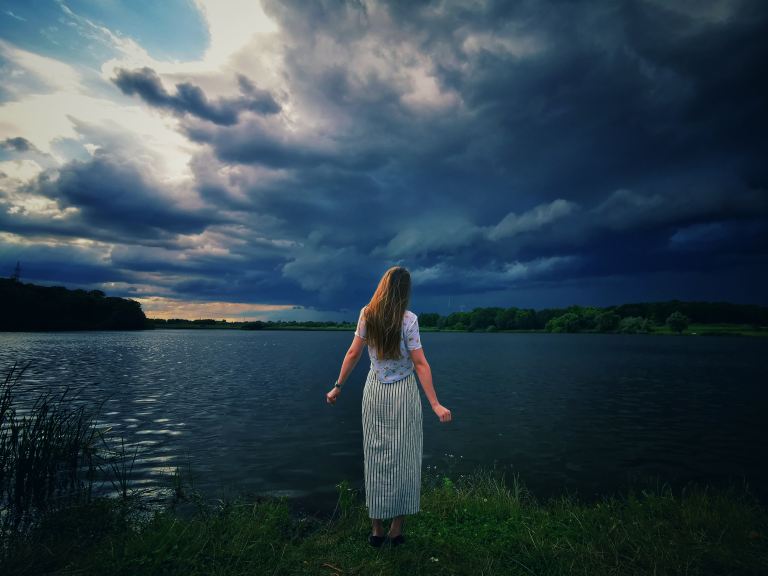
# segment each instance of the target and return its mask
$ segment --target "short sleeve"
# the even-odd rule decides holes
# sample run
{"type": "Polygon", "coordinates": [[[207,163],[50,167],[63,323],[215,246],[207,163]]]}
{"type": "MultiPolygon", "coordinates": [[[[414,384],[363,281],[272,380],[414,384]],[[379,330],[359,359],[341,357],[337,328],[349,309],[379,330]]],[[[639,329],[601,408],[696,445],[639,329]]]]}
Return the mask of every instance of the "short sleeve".
{"type": "Polygon", "coordinates": [[[364,308],[362,308],[360,313],[355,332],[355,335],[359,337],[364,340],[366,339],[366,330],[364,314],[364,308]]]}
{"type": "Polygon", "coordinates": [[[418,317],[415,317],[414,321],[408,328],[406,332],[406,348],[409,350],[414,350],[422,347],[420,339],[419,327],[418,322],[418,317]]]}

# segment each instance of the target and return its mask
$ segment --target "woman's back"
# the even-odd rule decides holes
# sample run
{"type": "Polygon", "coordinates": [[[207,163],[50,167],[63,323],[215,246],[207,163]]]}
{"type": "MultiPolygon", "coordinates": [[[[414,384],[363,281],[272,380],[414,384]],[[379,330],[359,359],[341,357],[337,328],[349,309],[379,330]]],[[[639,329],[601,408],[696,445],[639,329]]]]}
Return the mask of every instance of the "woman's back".
{"type": "MultiPolygon", "coordinates": [[[[400,359],[379,359],[374,346],[368,344],[368,350],[372,368],[374,369],[378,378],[382,382],[393,382],[406,377],[414,371],[414,365],[409,354],[410,350],[421,348],[418,320],[417,315],[410,310],[406,310],[402,319],[400,343],[400,359]]],[[[367,341],[367,332],[365,322],[365,305],[360,312],[355,335],[367,341]]]]}

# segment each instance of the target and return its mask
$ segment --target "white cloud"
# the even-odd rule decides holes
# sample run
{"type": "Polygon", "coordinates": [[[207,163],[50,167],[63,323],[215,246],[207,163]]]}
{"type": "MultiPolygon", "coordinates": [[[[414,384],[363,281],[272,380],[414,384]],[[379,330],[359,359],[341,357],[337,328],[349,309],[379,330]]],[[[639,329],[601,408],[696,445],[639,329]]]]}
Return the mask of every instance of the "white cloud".
{"type": "Polygon", "coordinates": [[[354,262],[359,261],[359,255],[353,247],[330,248],[317,246],[305,246],[298,250],[294,258],[282,266],[282,276],[296,281],[303,289],[325,295],[329,294],[344,287],[346,280],[344,268],[354,262]]]}
{"type": "Polygon", "coordinates": [[[405,68],[408,86],[401,99],[404,104],[416,111],[422,113],[431,111],[444,112],[448,109],[462,104],[461,98],[456,91],[443,89],[439,84],[433,71],[431,62],[422,55],[415,59],[415,65],[405,68]]]}
{"type": "MultiPolygon", "coordinates": [[[[0,38],[0,57],[10,62],[12,70],[12,82],[4,81],[4,89],[9,90],[17,97],[23,96],[15,92],[14,85],[23,85],[27,77],[31,77],[37,82],[45,86],[48,90],[53,92],[62,91],[79,93],[82,88],[81,75],[75,68],[59,60],[24,50],[0,38]]],[[[30,94],[23,94],[24,98],[30,94]]]]}
{"type": "Polygon", "coordinates": [[[562,256],[556,256],[544,257],[525,262],[517,261],[504,264],[500,272],[496,276],[499,280],[512,281],[532,278],[550,272],[561,269],[578,261],[578,257],[573,255],[566,255],[562,256]]]}
{"type": "MultiPolygon", "coordinates": [[[[116,67],[133,68],[150,65],[170,81],[194,80],[209,96],[237,90],[235,71],[249,74],[249,70],[229,68],[227,62],[248,46],[248,42],[276,31],[277,27],[264,13],[259,3],[252,0],[232,0],[228,2],[209,0],[196,0],[197,7],[203,12],[209,27],[211,42],[202,60],[186,62],[165,62],[155,60],[134,40],[79,15],[62,1],[57,1],[65,16],[78,30],[80,34],[116,52],[118,56],[107,61],[101,66],[101,80],[110,88],[102,96],[85,86],[82,74],[74,67],[62,61],[23,50],[0,39],[0,54],[7,61],[14,77],[4,88],[13,95],[13,100],[0,105],[0,139],[24,136],[43,152],[50,153],[54,140],[65,138],[81,139],[82,146],[94,148],[94,143],[81,138],[77,131],[76,122],[98,125],[110,123],[125,134],[134,135],[142,141],[147,153],[164,166],[164,178],[170,180],[191,180],[192,175],[188,166],[191,156],[201,148],[179,133],[177,120],[123,96],[110,80],[116,67]]],[[[63,163],[71,158],[56,156],[63,163]]],[[[15,174],[30,174],[26,170],[15,174]]]]}
{"type": "Polygon", "coordinates": [[[167,81],[173,83],[188,81],[200,86],[209,97],[224,96],[238,91],[235,74],[239,72],[255,78],[261,88],[271,88],[278,83],[279,72],[268,62],[277,57],[275,35],[279,30],[277,26],[264,12],[259,2],[255,0],[194,0],[205,19],[208,27],[210,42],[201,59],[186,61],[156,60],[134,41],[113,35],[113,46],[118,52],[117,56],[104,62],[101,67],[102,78],[106,81],[113,77],[118,68],[134,69],[144,67],[152,68],[167,81]]]}
{"type": "MultiPolygon", "coordinates": [[[[576,203],[563,199],[557,199],[549,203],[543,203],[519,215],[513,212],[509,213],[494,226],[478,226],[464,216],[439,213],[424,216],[406,225],[385,245],[378,246],[371,251],[371,256],[383,256],[391,258],[416,257],[442,251],[451,251],[475,244],[482,238],[495,242],[527,232],[537,231],[556,221],[563,219],[580,209],[576,203]]],[[[428,276],[441,268],[438,267],[431,271],[425,270],[428,276]]]]}
{"type": "Polygon", "coordinates": [[[670,237],[668,241],[669,248],[680,250],[697,249],[706,248],[724,239],[728,233],[728,229],[724,223],[720,222],[709,222],[705,223],[699,223],[677,229],[670,237]]]}
{"type": "Polygon", "coordinates": [[[496,289],[500,286],[511,285],[524,280],[533,280],[553,272],[562,271],[576,265],[581,261],[581,257],[574,255],[555,255],[524,261],[517,260],[503,263],[499,266],[490,266],[479,269],[475,268],[465,268],[440,262],[432,266],[420,268],[416,268],[411,272],[414,285],[427,286],[427,285],[444,284],[458,288],[479,290],[496,289]]]}
{"type": "Polygon", "coordinates": [[[540,38],[518,32],[501,34],[483,33],[472,33],[467,35],[461,44],[464,52],[470,55],[474,55],[480,52],[485,51],[501,55],[508,55],[519,58],[529,57],[541,52],[546,48],[544,43],[540,38]]]}
{"type": "Polygon", "coordinates": [[[10,10],[6,10],[5,13],[6,14],[11,17],[17,20],[22,21],[27,21],[26,19],[22,17],[17,15],[13,12],[10,10]]]}
{"type": "Polygon", "coordinates": [[[38,163],[30,159],[23,159],[4,161],[0,162],[0,172],[4,173],[9,177],[20,180],[28,180],[40,173],[44,169],[38,163]]]}
{"type": "Polygon", "coordinates": [[[412,281],[415,286],[426,285],[432,284],[448,278],[448,266],[440,262],[431,266],[416,268],[411,271],[412,281]]]}
{"type": "Polygon", "coordinates": [[[572,214],[579,206],[573,202],[559,198],[549,203],[541,204],[524,213],[519,215],[513,212],[508,213],[498,224],[487,229],[487,237],[491,240],[497,240],[540,229],[546,225],[572,214]]]}
{"type": "Polygon", "coordinates": [[[443,250],[450,250],[471,244],[482,234],[481,229],[464,217],[459,215],[441,214],[436,213],[432,216],[426,215],[410,223],[399,232],[384,246],[377,246],[371,253],[372,257],[382,255],[390,258],[413,257],[421,256],[443,250]]]}
{"type": "Polygon", "coordinates": [[[203,62],[214,69],[226,64],[232,56],[250,42],[254,35],[261,35],[275,33],[278,29],[277,24],[265,14],[261,5],[258,1],[250,0],[195,0],[196,4],[205,17],[207,22],[211,40],[208,48],[203,58],[203,62]]]}
{"type": "MultiPolygon", "coordinates": [[[[43,153],[52,154],[55,142],[68,138],[78,140],[86,148],[99,143],[83,137],[78,127],[85,125],[111,127],[115,133],[135,138],[141,142],[142,150],[164,167],[164,178],[171,180],[188,179],[191,175],[187,165],[191,154],[198,146],[190,142],[177,131],[173,121],[141,106],[124,103],[90,95],[80,82],[80,75],[70,66],[50,58],[40,57],[16,48],[0,41],[4,57],[8,59],[13,67],[21,68],[35,79],[47,83],[53,91],[28,93],[14,101],[9,101],[0,105],[0,139],[23,136],[43,153]],[[57,78],[49,82],[48,78],[57,78]]],[[[60,151],[52,156],[63,163],[72,158],[62,157],[60,151]]]]}
{"type": "Polygon", "coordinates": [[[647,223],[662,220],[669,217],[668,210],[669,201],[659,194],[641,194],[628,189],[617,189],[607,198],[591,210],[590,220],[599,226],[616,230],[623,230],[647,223]]]}

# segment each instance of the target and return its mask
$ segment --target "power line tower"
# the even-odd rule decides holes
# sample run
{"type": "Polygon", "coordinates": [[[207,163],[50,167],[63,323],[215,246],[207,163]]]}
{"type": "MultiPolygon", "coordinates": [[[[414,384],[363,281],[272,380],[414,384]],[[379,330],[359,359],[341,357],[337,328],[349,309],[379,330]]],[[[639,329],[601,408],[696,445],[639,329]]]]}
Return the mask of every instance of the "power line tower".
{"type": "Polygon", "coordinates": [[[19,261],[17,261],[16,266],[15,264],[13,275],[12,273],[11,279],[17,282],[21,281],[20,280],[21,274],[21,266],[19,261]]]}

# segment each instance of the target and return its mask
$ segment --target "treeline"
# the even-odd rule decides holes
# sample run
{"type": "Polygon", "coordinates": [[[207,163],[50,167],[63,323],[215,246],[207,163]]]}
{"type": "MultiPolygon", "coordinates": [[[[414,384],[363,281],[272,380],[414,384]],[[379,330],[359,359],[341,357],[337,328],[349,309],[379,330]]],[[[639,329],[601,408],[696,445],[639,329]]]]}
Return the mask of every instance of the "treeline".
{"type": "Polygon", "coordinates": [[[220,327],[223,328],[234,328],[236,323],[229,323],[225,320],[205,319],[199,319],[193,320],[177,318],[171,319],[147,318],[147,326],[150,328],[186,328],[195,329],[193,328],[207,329],[220,327]]]}
{"type": "Polygon", "coordinates": [[[354,328],[357,324],[344,321],[340,322],[330,321],[303,321],[299,322],[295,321],[253,321],[244,323],[243,329],[250,330],[273,329],[296,328],[332,328],[347,329],[354,328]]]}
{"type": "Polygon", "coordinates": [[[675,331],[682,331],[689,323],[712,324],[744,324],[756,328],[768,325],[768,307],[717,302],[689,302],[673,300],[664,302],[632,303],[606,307],[588,307],[576,305],[565,308],[547,308],[539,310],[513,307],[506,308],[496,307],[476,308],[469,312],[454,312],[445,316],[435,313],[419,313],[419,326],[440,329],[478,331],[511,330],[545,330],[553,332],[575,332],[586,331],[609,332],[651,332],[655,327],[668,326],[675,331]]]}
{"type": "Polygon", "coordinates": [[[145,328],[146,317],[137,301],[115,297],[109,297],[99,290],[86,291],[81,289],[71,290],[60,286],[49,287],[20,282],[16,279],[0,279],[0,331],[75,330],[132,330],[145,328]]]}
{"type": "MultiPolygon", "coordinates": [[[[665,302],[633,303],[606,307],[588,307],[575,305],[564,308],[548,308],[537,310],[530,308],[479,307],[467,312],[456,312],[446,315],[429,312],[418,313],[420,327],[442,330],[490,331],[507,330],[544,330],[552,332],[580,332],[584,331],[636,333],[649,332],[660,327],[666,327],[680,333],[690,324],[729,324],[748,325],[756,329],[762,326],[768,326],[768,307],[712,302],[689,302],[672,300],[665,302]]],[[[159,328],[208,328],[258,330],[285,329],[353,329],[356,323],[347,321],[253,321],[229,322],[225,320],[205,319],[192,320],[182,319],[148,319],[148,325],[159,328]]]]}
{"type": "Polygon", "coordinates": [[[350,322],[320,321],[253,321],[231,322],[226,320],[204,319],[189,320],[185,319],[162,319],[152,318],[147,321],[149,326],[156,328],[166,328],[213,329],[217,328],[228,329],[261,330],[298,328],[314,328],[347,329],[352,328],[356,325],[350,322]]]}
{"type": "MultiPolygon", "coordinates": [[[[419,325],[425,328],[474,331],[521,330],[544,330],[552,332],[649,332],[665,326],[679,333],[690,324],[729,324],[746,325],[756,330],[768,326],[768,307],[722,302],[706,302],[671,300],[662,302],[631,303],[605,307],[571,306],[564,308],[549,308],[539,309],[511,307],[479,307],[467,312],[454,312],[446,315],[430,312],[419,313],[419,325]]],[[[100,290],[71,290],[60,286],[48,287],[20,282],[17,278],[0,279],[0,331],[70,330],[127,330],[147,328],[177,328],[267,330],[276,329],[353,329],[356,323],[347,321],[251,321],[233,322],[211,319],[147,319],[138,302],[128,299],[107,296],[100,290]]]]}

